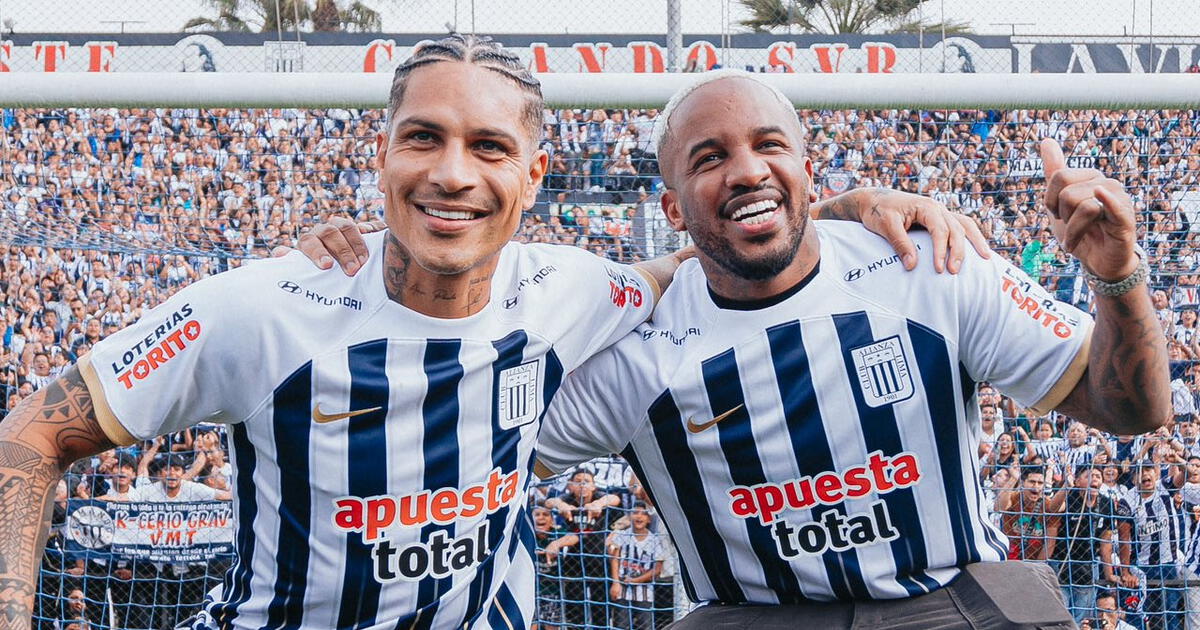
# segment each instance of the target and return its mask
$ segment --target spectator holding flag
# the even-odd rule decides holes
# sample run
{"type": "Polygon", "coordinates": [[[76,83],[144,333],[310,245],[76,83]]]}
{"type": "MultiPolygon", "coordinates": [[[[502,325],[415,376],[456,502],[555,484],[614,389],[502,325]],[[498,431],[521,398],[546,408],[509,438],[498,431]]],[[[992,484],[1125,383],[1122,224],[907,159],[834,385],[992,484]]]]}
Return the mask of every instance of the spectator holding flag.
{"type": "MultiPolygon", "coordinates": [[[[178,563],[156,563],[138,562],[134,565],[135,577],[142,583],[133,587],[133,598],[136,603],[148,608],[150,624],[163,624],[173,627],[194,614],[210,586],[209,582],[218,579],[223,572],[217,562],[211,566],[206,562],[178,563]]],[[[144,455],[139,471],[139,484],[128,492],[129,501],[148,503],[218,501],[230,501],[231,493],[184,479],[189,467],[185,455],[174,453],[158,454],[164,441],[161,436],[155,439],[144,455]],[[151,482],[146,474],[158,480],[151,482]]]]}

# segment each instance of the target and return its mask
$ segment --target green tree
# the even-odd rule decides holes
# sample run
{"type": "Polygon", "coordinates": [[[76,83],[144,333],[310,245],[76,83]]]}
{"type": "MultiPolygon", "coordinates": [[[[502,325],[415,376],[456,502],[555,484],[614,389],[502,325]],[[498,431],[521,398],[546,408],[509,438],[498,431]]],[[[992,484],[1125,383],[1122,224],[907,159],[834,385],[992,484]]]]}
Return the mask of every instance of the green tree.
{"type": "Polygon", "coordinates": [[[380,14],[357,0],[347,3],[344,8],[335,0],[316,0],[314,7],[308,0],[204,0],[215,12],[216,16],[198,16],[187,21],[183,27],[184,31],[209,31],[264,32],[302,30],[325,31],[349,31],[372,32],[381,30],[382,24],[380,14]]]}
{"type": "Polygon", "coordinates": [[[317,0],[311,18],[313,30],[321,32],[342,31],[377,32],[382,30],[382,23],[379,13],[359,1],[350,2],[343,8],[338,6],[337,0],[317,0]]]}
{"type": "Polygon", "coordinates": [[[217,17],[195,17],[189,20],[183,27],[185,31],[194,29],[199,30],[247,32],[252,30],[250,24],[238,15],[240,8],[241,0],[207,0],[207,3],[217,11],[217,17]]]}
{"type": "Polygon", "coordinates": [[[970,32],[969,24],[962,22],[949,21],[943,23],[923,18],[918,10],[928,0],[738,0],[751,12],[751,17],[740,23],[757,32],[767,32],[792,27],[804,33],[818,33],[831,34],[844,33],[915,32],[919,30],[935,31],[959,34],[970,32]]]}

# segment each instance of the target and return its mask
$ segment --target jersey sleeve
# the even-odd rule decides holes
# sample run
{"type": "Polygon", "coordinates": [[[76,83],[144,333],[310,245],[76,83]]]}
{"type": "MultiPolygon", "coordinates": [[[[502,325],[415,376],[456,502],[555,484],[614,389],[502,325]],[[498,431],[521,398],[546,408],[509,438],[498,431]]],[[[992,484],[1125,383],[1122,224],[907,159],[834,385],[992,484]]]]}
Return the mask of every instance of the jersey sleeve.
{"type": "Polygon", "coordinates": [[[631,266],[611,262],[582,250],[576,250],[562,263],[567,269],[571,284],[570,297],[573,303],[562,303],[562,312],[572,317],[570,324],[574,334],[565,335],[557,345],[566,370],[572,370],[589,357],[613,344],[649,318],[658,297],[658,289],[652,278],[631,266]]]}
{"type": "Polygon", "coordinates": [[[191,284],[134,323],[97,343],[90,353],[81,358],[78,364],[93,400],[97,418],[110,439],[122,445],[181,430],[200,421],[232,422],[243,418],[253,391],[255,346],[246,342],[256,318],[239,306],[238,290],[227,273],[191,284]]]}
{"type": "Polygon", "coordinates": [[[960,329],[960,355],[967,370],[975,381],[987,381],[1022,405],[1042,415],[1059,405],[1078,382],[1086,368],[1093,322],[1090,316],[1071,306],[1058,301],[1022,271],[997,254],[985,261],[970,251],[970,259],[957,282],[960,329]]]}
{"type": "Polygon", "coordinates": [[[630,381],[632,372],[627,364],[628,359],[619,355],[619,344],[593,357],[568,376],[549,406],[539,434],[537,472],[542,478],[560,473],[577,464],[599,457],[619,452],[631,442],[644,416],[644,411],[637,408],[636,386],[630,381]]]}

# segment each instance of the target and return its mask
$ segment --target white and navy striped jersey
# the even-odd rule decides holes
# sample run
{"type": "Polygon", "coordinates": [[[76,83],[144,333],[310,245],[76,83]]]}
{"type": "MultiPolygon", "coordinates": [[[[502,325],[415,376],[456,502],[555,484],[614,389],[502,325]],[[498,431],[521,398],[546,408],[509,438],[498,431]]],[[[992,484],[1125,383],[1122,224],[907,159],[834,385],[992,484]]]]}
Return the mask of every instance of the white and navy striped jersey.
{"type": "Polygon", "coordinates": [[[1145,436],[1139,435],[1137,436],[1114,436],[1109,439],[1110,450],[1113,454],[1113,461],[1118,462],[1126,462],[1135,463],[1145,443],[1145,436]]]}
{"type": "Polygon", "coordinates": [[[1072,447],[1065,441],[1062,448],[1058,454],[1057,458],[1066,473],[1073,475],[1078,470],[1080,466],[1087,465],[1091,463],[1100,447],[1094,444],[1090,444],[1086,443],[1080,446],[1072,447]]]}
{"type": "Polygon", "coordinates": [[[145,439],[202,421],[229,423],[235,471],[238,562],[206,608],[204,623],[226,628],[503,628],[528,626],[534,606],[533,533],[524,506],[540,419],[565,374],[645,320],[654,300],[648,283],[634,270],[567,246],[508,244],[492,279],[492,299],[480,313],[461,319],[429,318],[388,299],[383,280],[383,234],[366,236],[371,260],[353,279],[336,270],[321,271],[299,254],[255,264],[195,283],[133,325],[97,344],[83,369],[103,425],[113,438],[145,439]]]}
{"type": "Polygon", "coordinates": [[[1200,576],[1200,520],[1197,519],[1196,514],[1200,509],[1200,484],[1188,482],[1179,490],[1183,500],[1182,510],[1185,527],[1183,533],[1184,539],[1180,546],[1184,554],[1183,564],[1195,575],[1200,576]]]}
{"type": "Polygon", "coordinates": [[[815,222],[821,253],[818,267],[804,282],[774,299],[761,303],[717,305],[695,260],[682,265],[650,321],[573,373],[552,405],[539,442],[539,460],[551,472],[603,453],[620,452],[632,463],[678,548],[685,586],[692,600],[773,604],[799,601],[899,598],[931,591],[948,583],[967,562],[1005,559],[1007,543],[989,518],[978,481],[979,415],[974,383],[985,379],[1026,406],[1045,409],[1061,402],[1085,369],[1091,321],[1085,314],[1057,302],[999,255],[985,261],[970,255],[959,275],[934,273],[927,234],[913,234],[925,255],[917,271],[905,272],[887,243],[854,223],[815,222]]]}
{"type": "Polygon", "coordinates": [[[1175,565],[1184,561],[1183,549],[1186,542],[1186,515],[1174,502],[1167,488],[1160,484],[1148,497],[1137,491],[1129,495],[1130,505],[1128,506],[1134,530],[1134,543],[1136,551],[1136,562],[1138,566],[1144,568],[1161,565],[1175,565]]]}
{"type": "Polygon", "coordinates": [[[664,544],[661,536],[652,532],[648,532],[640,538],[633,531],[631,527],[614,533],[612,541],[613,554],[618,560],[618,578],[623,582],[620,600],[641,602],[654,602],[654,581],[639,583],[627,583],[630,579],[638,577],[654,569],[656,563],[664,560],[665,555],[664,544]]]}
{"type": "Polygon", "coordinates": [[[1033,452],[1042,459],[1045,464],[1055,463],[1059,461],[1059,455],[1065,446],[1066,442],[1064,438],[1051,438],[1044,440],[1035,439],[1028,442],[1025,447],[1028,450],[1033,452]]]}

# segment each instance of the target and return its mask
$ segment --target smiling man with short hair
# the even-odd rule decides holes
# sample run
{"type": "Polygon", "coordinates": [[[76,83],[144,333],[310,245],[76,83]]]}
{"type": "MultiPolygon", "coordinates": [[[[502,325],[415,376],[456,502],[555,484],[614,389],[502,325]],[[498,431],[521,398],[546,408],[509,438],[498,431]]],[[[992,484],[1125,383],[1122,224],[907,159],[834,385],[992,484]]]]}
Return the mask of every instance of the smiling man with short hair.
{"type": "MultiPolygon", "coordinates": [[[[820,628],[1065,628],[1073,626],[1048,567],[1005,562],[1004,536],[991,522],[977,482],[979,423],[974,383],[985,380],[1039,414],[1055,409],[1113,433],[1139,433],[1159,427],[1169,415],[1165,346],[1146,287],[1143,255],[1135,252],[1133,205],[1122,189],[1093,170],[1067,169],[1057,144],[1043,144],[1048,184],[1046,202],[1065,248],[1080,258],[1096,292],[1097,319],[1059,302],[1003,258],[968,255],[958,275],[937,274],[926,264],[909,273],[894,262],[893,248],[855,223],[811,221],[812,167],[795,111],[779,91],[747,72],[709,72],[675,95],[662,114],[658,150],[664,183],[663,207],[670,224],[694,237],[698,256],[681,265],[650,321],[573,372],[550,407],[539,443],[540,475],[609,453],[622,453],[644,484],[678,549],[689,599],[706,604],[679,622],[678,629],[795,628],[798,621],[820,628]]],[[[931,244],[915,235],[925,257],[931,244]]]]}

